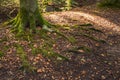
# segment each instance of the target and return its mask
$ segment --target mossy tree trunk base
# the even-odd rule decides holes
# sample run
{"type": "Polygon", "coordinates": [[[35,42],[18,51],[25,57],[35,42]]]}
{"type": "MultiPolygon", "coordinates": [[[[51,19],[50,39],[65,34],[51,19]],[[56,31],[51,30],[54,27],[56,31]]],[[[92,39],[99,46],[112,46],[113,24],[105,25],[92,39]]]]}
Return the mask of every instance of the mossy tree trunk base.
{"type": "Polygon", "coordinates": [[[43,25],[47,25],[48,27],[49,23],[46,21],[45,21],[42,15],[39,11],[37,0],[20,0],[20,8],[19,12],[15,18],[8,23],[13,25],[12,31],[14,31],[18,33],[19,34],[23,33],[23,32],[27,26],[28,27],[29,27],[32,32],[36,32],[36,25],[40,25],[42,28],[43,25]]]}

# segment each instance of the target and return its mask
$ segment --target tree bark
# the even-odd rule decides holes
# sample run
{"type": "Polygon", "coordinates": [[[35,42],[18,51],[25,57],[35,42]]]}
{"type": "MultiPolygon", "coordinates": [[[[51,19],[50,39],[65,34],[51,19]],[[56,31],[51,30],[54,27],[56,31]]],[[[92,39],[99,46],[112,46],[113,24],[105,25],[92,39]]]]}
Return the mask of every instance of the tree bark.
{"type": "Polygon", "coordinates": [[[30,30],[35,32],[36,30],[36,25],[40,25],[42,27],[44,25],[48,25],[48,24],[44,19],[42,15],[39,10],[38,3],[38,1],[36,0],[19,0],[20,2],[20,6],[19,13],[17,15],[11,22],[13,24],[14,28],[14,30],[18,32],[18,33],[22,33],[24,31],[25,27],[28,27],[29,25],[30,30]]]}

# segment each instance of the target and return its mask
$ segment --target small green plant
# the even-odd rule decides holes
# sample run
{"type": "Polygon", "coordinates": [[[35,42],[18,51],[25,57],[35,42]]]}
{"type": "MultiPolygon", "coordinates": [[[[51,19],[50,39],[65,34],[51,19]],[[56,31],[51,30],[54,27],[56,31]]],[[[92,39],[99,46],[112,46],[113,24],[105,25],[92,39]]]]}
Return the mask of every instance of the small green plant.
{"type": "Polygon", "coordinates": [[[4,54],[1,50],[0,52],[0,57],[3,57],[4,55],[4,54]]]}
{"type": "Polygon", "coordinates": [[[66,8],[65,6],[66,10],[70,10],[72,6],[72,0],[66,0],[65,4],[66,2],[66,8]]]}
{"type": "Polygon", "coordinates": [[[100,7],[105,7],[116,8],[120,8],[120,0],[104,0],[100,1],[97,5],[100,7]]]}
{"type": "Polygon", "coordinates": [[[78,5],[77,4],[74,0],[40,0],[39,2],[40,6],[43,6],[39,8],[44,12],[49,11],[55,11],[66,10],[70,10],[74,5],[78,5]]]}

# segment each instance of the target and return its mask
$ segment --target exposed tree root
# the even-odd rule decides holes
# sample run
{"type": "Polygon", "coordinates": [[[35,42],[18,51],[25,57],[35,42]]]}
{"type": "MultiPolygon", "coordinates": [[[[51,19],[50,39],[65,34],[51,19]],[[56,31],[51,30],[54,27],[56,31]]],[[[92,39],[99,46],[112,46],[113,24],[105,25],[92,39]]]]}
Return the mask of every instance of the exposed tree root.
{"type": "Polygon", "coordinates": [[[30,30],[30,32],[32,32],[36,33],[36,28],[38,24],[42,29],[45,25],[45,27],[50,27],[53,25],[51,24],[45,20],[44,20],[42,16],[39,12],[34,12],[37,14],[34,15],[33,13],[29,13],[29,15],[26,15],[26,12],[22,13],[24,12],[22,12],[18,13],[18,14],[15,18],[11,20],[4,24],[8,25],[12,25],[11,30],[11,32],[15,32],[17,35],[21,35],[25,33],[23,32],[27,29],[25,28],[29,28],[30,30]]]}

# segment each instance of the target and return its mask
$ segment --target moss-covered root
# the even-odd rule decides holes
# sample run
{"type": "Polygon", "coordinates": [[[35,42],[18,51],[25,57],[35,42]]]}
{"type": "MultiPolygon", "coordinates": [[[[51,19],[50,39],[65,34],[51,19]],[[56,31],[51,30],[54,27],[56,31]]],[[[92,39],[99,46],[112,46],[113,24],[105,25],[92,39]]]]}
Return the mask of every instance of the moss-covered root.
{"type": "Polygon", "coordinates": [[[31,13],[29,13],[28,17],[27,15],[22,13],[23,14],[19,13],[16,17],[8,22],[7,25],[12,25],[11,30],[11,32],[13,32],[17,34],[19,37],[19,35],[23,35],[25,31],[25,30],[27,26],[30,30],[30,32],[34,33],[32,32],[36,33],[36,26],[39,25],[42,27],[45,26],[50,26],[48,27],[52,26],[50,23],[45,20],[44,19],[41,14],[37,13],[35,14],[37,15],[35,15],[31,13]]]}
{"type": "Polygon", "coordinates": [[[7,23],[11,25],[12,25],[12,32],[16,32],[18,36],[19,35],[23,34],[26,27],[29,27],[30,28],[30,32],[36,32],[36,26],[39,25],[42,27],[45,25],[48,26],[52,25],[50,24],[45,20],[44,19],[42,15],[39,11],[39,9],[38,5],[37,0],[20,0],[20,9],[18,15],[12,20],[7,23]]]}
{"type": "Polygon", "coordinates": [[[25,25],[26,27],[27,22],[26,18],[22,19],[24,18],[21,18],[21,14],[19,14],[7,24],[12,25],[11,32],[16,32],[18,34],[16,35],[21,35],[24,31],[25,25]]]}

